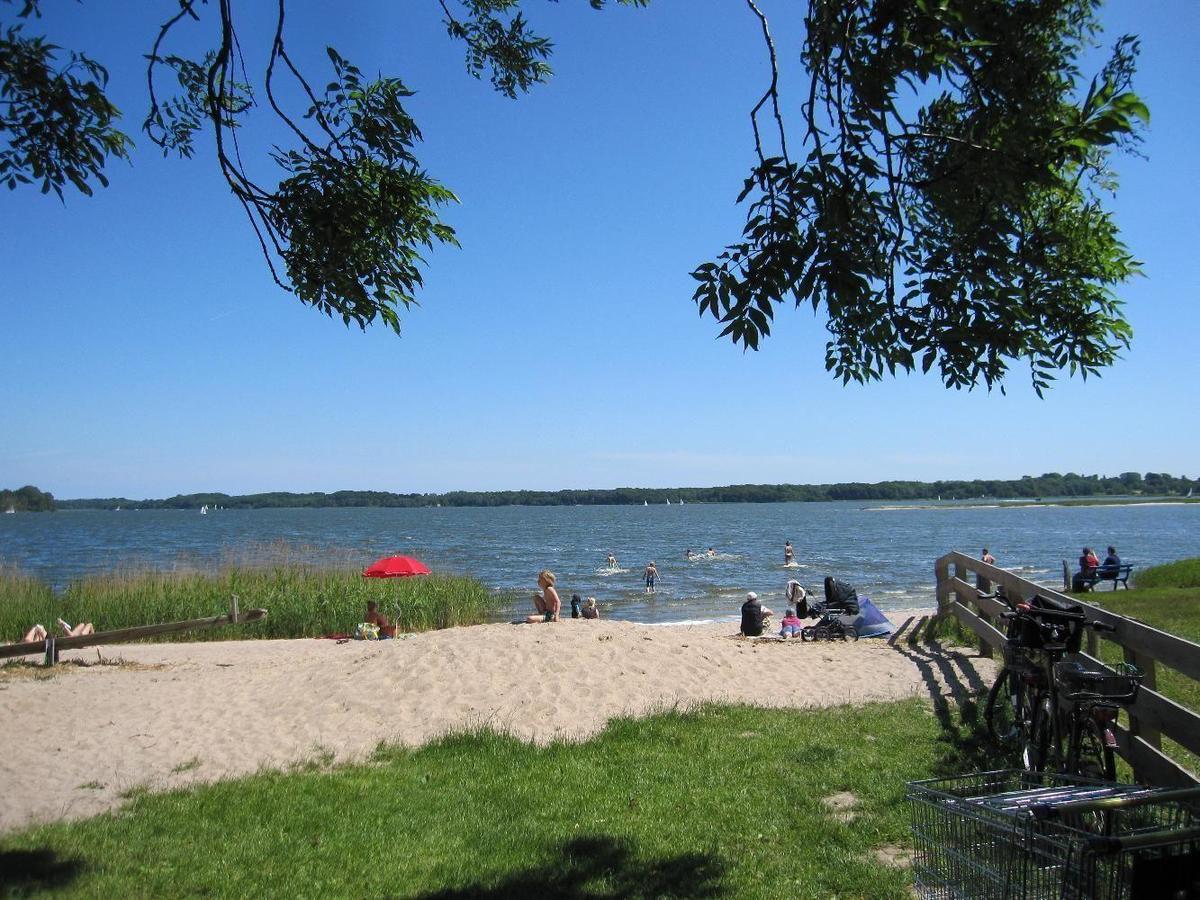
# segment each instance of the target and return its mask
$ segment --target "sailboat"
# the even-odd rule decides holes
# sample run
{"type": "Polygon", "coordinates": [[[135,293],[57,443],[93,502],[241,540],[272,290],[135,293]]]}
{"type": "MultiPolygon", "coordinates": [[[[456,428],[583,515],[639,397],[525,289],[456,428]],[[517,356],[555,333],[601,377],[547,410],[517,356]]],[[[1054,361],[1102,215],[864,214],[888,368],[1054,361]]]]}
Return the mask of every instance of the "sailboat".
{"type": "Polygon", "coordinates": [[[648,506],[648,501],[644,500],[644,506],[648,506]]]}
{"type": "Polygon", "coordinates": [[[666,505],[671,505],[671,501],[668,499],[664,502],[666,502],[666,505]]]}
{"type": "Polygon", "coordinates": [[[207,515],[208,513],[208,509],[207,505],[203,505],[200,509],[200,514],[203,515],[207,515]]]}
{"type": "Polygon", "coordinates": [[[684,505],[684,501],[683,498],[680,498],[678,502],[678,505],[684,505]]]}
{"type": "Polygon", "coordinates": [[[10,507],[5,510],[5,514],[15,514],[16,512],[15,508],[10,506],[10,507]]]}

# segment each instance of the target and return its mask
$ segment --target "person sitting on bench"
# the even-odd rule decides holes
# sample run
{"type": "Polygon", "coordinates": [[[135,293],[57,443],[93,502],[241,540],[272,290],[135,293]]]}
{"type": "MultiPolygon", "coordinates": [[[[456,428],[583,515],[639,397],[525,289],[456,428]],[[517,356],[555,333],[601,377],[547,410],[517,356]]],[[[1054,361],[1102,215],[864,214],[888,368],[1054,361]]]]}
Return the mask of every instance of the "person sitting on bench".
{"type": "Polygon", "coordinates": [[[1072,577],[1072,591],[1077,592],[1089,590],[1100,562],[1091,548],[1084,547],[1079,560],[1079,571],[1072,577]]]}
{"type": "Polygon", "coordinates": [[[1120,569],[1122,564],[1115,547],[1109,546],[1107,549],[1107,555],[1096,573],[1102,578],[1110,578],[1115,579],[1120,573],[1120,569]]]}

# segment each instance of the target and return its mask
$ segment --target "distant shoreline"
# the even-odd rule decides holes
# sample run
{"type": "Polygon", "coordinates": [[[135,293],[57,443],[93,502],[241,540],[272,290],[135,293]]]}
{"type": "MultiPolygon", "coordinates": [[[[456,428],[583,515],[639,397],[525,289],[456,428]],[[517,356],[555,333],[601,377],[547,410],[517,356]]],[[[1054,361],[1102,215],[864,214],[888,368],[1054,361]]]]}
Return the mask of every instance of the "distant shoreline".
{"type": "Polygon", "coordinates": [[[1077,505],[1191,501],[1200,481],[1161,473],[1128,472],[1116,477],[1055,473],[1004,480],[885,481],[824,484],[737,484],[708,487],[625,487],[606,489],[455,491],[440,493],[398,493],[382,491],[278,492],[233,495],[217,492],[187,494],[161,499],[134,500],[121,497],[58,500],[47,494],[43,495],[56,509],[179,509],[201,511],[277,508],[417,508],[526,506],[683,506],[691,504],[861,501],[889,505],[910,504],[1005,505],[1077,505]]]}
{"type": "Polygon", "coordinates": [[[1200,498],[1194,497],[1110,498],[1106,497],[1091,497],[1087,498],[1062,498],[1047,500],[997,500],[989,502],[906,503],[900,503],[886,506],[864,507],[864,511],[890,511],[920,509],[942,509],[949,510],[968,509],[1097,506],[1178,506],[1200,503],[1200,498]]]}

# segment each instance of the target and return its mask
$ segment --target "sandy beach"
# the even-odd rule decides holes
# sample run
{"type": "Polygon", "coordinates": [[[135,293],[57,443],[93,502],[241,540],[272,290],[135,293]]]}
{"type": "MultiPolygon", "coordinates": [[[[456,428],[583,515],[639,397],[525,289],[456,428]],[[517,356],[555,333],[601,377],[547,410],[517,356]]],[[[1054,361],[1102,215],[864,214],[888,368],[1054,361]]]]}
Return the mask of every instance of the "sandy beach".
{"type": "MultiPolygon", "coordinates": [[[[362,758],[381,741],[418,745],[450,730],[485,725],[537,742],[586,739],[615,716],[647,714],[674,705],[716,700],[780,707],[807,707],[952,693],[987,686],[995,664],[966,651],[878,639],[842,644],[749,640],[734,636],[737,624],[654,626],[617,621],[567,620],[552,625],[486,625],[432,632],[387,642],[295,640],[112,646],[99,649],[107,665],[61,666],[51,675],[24,667],[0,672],[0,830],[54,819],[86,817],[120,805],[124,793],[136,788],[163,789],[331,756],[340,761],[362,758]]],[[[898,626],[915,625],[924,611],[888,614],[898,626]]],[[[63,660],[98,661],[94,650],[64,653],[63,660]]]]}

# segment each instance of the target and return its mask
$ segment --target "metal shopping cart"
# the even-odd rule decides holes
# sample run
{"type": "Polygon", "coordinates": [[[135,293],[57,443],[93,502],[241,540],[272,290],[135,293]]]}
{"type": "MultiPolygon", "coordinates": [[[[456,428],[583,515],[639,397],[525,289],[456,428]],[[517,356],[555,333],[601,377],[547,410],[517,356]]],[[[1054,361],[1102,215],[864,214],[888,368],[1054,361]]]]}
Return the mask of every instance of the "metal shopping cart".
{"type": "Polygon", "coordinates": [[[1168,790],[1110,783],[1057,774],[1004,770],[956,777],[913,782],[908,785],[915,849],[913,866],[918,894],[930,900],[1008,900],[1012,898],[1053,898],[1115,900],[1119,898],[1200,897],[1200,789],[1168,790]]]}

